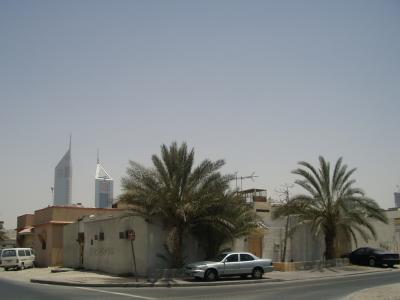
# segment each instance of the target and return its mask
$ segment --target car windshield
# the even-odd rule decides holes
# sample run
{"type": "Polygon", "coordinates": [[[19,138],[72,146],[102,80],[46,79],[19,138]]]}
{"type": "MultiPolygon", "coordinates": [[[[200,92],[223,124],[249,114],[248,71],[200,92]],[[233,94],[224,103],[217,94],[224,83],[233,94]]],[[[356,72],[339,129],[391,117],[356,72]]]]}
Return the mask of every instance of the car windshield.
{"type": "Polygon", "coordinates": [[[210,261],[217,262],[221,261],[222,260],[226,257],[227,254],[220,254],[215,257],[211,259],[210,260],[210,261]]]}

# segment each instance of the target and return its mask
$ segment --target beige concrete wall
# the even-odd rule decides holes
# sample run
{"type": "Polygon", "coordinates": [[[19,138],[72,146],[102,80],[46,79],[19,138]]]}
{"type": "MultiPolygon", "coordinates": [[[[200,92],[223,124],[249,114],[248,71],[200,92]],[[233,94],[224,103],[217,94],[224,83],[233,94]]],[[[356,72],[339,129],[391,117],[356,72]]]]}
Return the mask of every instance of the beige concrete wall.
{"type": "Polygon", "coordinates": [[[296,229],[295,233],[291,239],[290,238],[292,247],[288,255],[289,260],[293,258],[293,261],[309,261],[322,260],[324,257],[325,248],[325,244],[324,240],[322,236],[316,236],[311,230],[311,226],[307,225],[302,225],[296,229]]]}
{"type": "MultiPolygon", "coordinates": [[[[286,249],[286,261],[309,261],[322,259],[324,248],[324,240],[320,237],[315,237],[308,226],[301,226],[296,231],[292,237],[288,238],[286,249]]],[[[257,212],[257,213],[268,227],[264,232],[262,239],[262,258],[270,258],[276,262],[281,260],[281,252],[283,251],[286,220],[286,217],[276,219],[272,219],[272,211],[274,210],[274,206],[264,206],[270,208],[270,212],[257,212]]],[[[239,251],[250,251],[248,241],[249,237],[243,237],[245,238],[235,240],[232,249],[239,251]]],[[[294,226],[296,222],[294,217],[291,217],[290,221],[294,226]]]]}
{"type": "Polygon", "coordinates": [[[18,230],[22,230],[25,227],[29,226],[33,226],[34,224],[34,215],[32,214],[24,214],[26,215],[18,216],[17,219],[17,228],[18,230]]]}
{"type": "Polygon", "coordinates": [[[51,248],[51,264],[49,265],[55,266],[59,266],[63,264],[63,228],[65,225],[58,224],[54,224],[53,226],[52,224],[52,232],[50,244],[51,248]]]}
{"type": "Polygon", "coordinates": [[[375,229],[377,234],[377,238],[376,240],[372,238],[365,242],[359,234],[357,237],[358,243],[352,242],[352,251],[358,247],[373,247],[380,248],[395,252],[400,253],[400,210],[393,210],[391,211],[387,211],[385,212],[388,218],[388,224],[376,221],[371,221],[375,229]]]}
{"type": "Polygon", "coordinates": [[[63,265],[64,245],[63,236],[64,232],[63,230],[64,222],[73,222],[85,216],[93,215],[100,216],[109,216],[122,214],[124,211],[120,209],[101,209],[93,208],[71,207],[61,207],[53,206],[35,211],[35,215],[25,215],[18,217],[19,225],[33,225],[34,229],[31,238],[22,236],[18,237],[27,246],[31,246],[35,251],[37,258],[38,265],[42,267],[59,265],[63,265]],[[40,234],[45,234],[46,244],[46,249],[42,249],[42,244],[39,238],[40,234]]]}
{"type": "Polygon", "coordinates": [[[77,222],[71,224],[65,225],[63,229],[63,242],[64,248],[63,246],[64,251],[63,260],[63,266],[74,268],[81,268],[79,243],[77,242],[78,234],[79,223],[77,222]]]}
{"type": "MultiPolygon", "coordinates": [[[[159,269],[168,268],[168,263],[158,256],[161,254],[166,256],[164,245],[167,234],[161,223],[149,223],[139,216],[128,215],[115,218],[100,218],[96,220],[87,220],[83,221],[83,229],[85,238],[84,247],[84,268],[92,270],[97,270],[118,275],[123,274],[134,273],[134,267],[131,244],[130,240],[124,238],[120,239],[119,233],[134,229],[136,233],[136,238],[133,243],[136,261],[137,274],[143,276],[149,276],[154,273],[159,269]],[[104,240],[99,240],[100,232],[104,233],[104,240]]],[[[185,253],[186,261],[193,261],[205,257],[199,246],[192,238],[185,238],[185,253]]],[[[72,242],[72,237],[77,234],[77,229],[80,225],[73,226],[69,225],[65,227],[64,248],[77,253],[78,249],[72,242]]],[[[65,265],[73,267],[76,263],[76,254],[68,254],[64,259],[65,265]]]]}
{"type": "Polygon", "coordinates": [[[136,233],[136,238],[133,243],[136,260],[137,273],[142,275],[146,274],[147,268],[147,257],[148,251],[151,251],[154,242],[160,238],[156,236],[149,240],[148,225],[141,217],[126,216],[128,217],[115,218],[103,220],[97,220],[86,222],[84,226],[85,240],[84,265],[85,269],[98,270],[114,274],[122,274],[133,273],[134,269],[132,250],[131,243],[128,239],[119,239],[119,232],[125,232],[130,229],[134,229],[136,233]],[[104,234],[104,241],[99,240],[99,236],[102,231],[104,234]]]}
{"type": "Polygon", "coordinates": [[[30,234],[26,235],[18,236],[18,240],[17,241],[18,247],[25,248],[33,248],[33,238],[34,238],[33,234],[30,234]]]}
{"type": "Polygon", "coordinates": [[[53,207],[49,207],[39,210],[35,211],[34,221],[35,225],[45,224],[51,221],[76,221],[80,218],[84,216],[94,215],[98,216],[105,215],[114,215],[119,214],[124,210],[118,209],[111,209],[103,208],[105,209],[97,208],[73,207],[51,206],[53,207]]]}
{"type": "Polygon", "coordinates": [[[50,224],[46,224],[37,227],[36,226],[34,230],[33,241],[33,248],[35,252],[37,265],[40,267],[46,267],[51,265],[51,243],[52,227],[50,224]],[[42,249],[42,244],[40,238],[39,240],[39,235],[41,235],[45,237],[46,243],[46,249],[42,249]]]}

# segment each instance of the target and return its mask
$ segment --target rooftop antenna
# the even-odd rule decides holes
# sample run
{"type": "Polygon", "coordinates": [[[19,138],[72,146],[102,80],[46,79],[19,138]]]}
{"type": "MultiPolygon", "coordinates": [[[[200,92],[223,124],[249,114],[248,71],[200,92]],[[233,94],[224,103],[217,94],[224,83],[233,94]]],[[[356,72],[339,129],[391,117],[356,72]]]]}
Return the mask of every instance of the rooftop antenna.
{"type": "Polygon", "coordinates": [[[97,148],[97,164],[101,163],[100,162],[99,157],[99,148],[97,148]]]}
{"type": "Polygon", "coordinates": [[[238,177],[238,172],[236,172],[235,175],[236,186],[236,190],[238,190],[238,179],[240,179],[240,192],[242,189],[242,184],[243,180],[250,179],[254,182],[254,178],[260,177],[255,175],[255,173],[254,171],[251,175],[247,176],[242,176],[238,177]]]}
{"type": "Polygon", "coordinates": [[[69,145],[69,150],[71,150],[71,145],[72,137],[72,133],[70,134],[69,145]]]}

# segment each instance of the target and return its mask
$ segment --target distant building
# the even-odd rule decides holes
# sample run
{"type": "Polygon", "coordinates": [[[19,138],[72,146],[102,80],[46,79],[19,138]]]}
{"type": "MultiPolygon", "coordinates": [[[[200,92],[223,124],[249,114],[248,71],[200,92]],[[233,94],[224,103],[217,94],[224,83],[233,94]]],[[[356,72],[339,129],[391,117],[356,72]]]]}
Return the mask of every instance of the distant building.
{"type": "Polygon", "coordinates": [[[97,160],[97,165],[95,177],[95,208],[111,208],[113,199],[113,180],[112,178],[100,163],[99,158],[97,160]]]}
{"type": "Polygon", "coordinates": [[[55,168],[54,185],[54,192],[53,201],[54,205],[67,206],[72,204],[71,198],[72,186],[72,174],[71,151],[71,140],[70,138],[69,148],[55,168]]]}
{"type": "MultiPolygon", "coordinates": [[[[94,218],[100,216],[104,216],[108,218],[112,216],[117,216],[124,212],[120,209],[110,209],[88,208],[80,206],[51,206],[35,211],[34,214],[26,214],[18,217],[17,222],[17,243],[19,247],[30,247],[34,249],[38,266],[42,267],[62,265],[64,253],[63,234],[63,229],[65,225],[73,223],[85,216],[94,218]]],[[[76,243],[77,235],[71,242],[76,243]]]]}
{"type": "Polygon", "coordinates": [[[16,246],[16,231],[13,229],[9,229],[7,230],[3,227],[4,221],[0,221],[0,230],[3,234],[0,237],[0,249],[3,248],[11,248],[16,246]]]}
{"type": "Polygon", "coordinates": [[[395,204],[395,208],[400,208],[400,192],[395,192],[394,195],[395,204]]]}

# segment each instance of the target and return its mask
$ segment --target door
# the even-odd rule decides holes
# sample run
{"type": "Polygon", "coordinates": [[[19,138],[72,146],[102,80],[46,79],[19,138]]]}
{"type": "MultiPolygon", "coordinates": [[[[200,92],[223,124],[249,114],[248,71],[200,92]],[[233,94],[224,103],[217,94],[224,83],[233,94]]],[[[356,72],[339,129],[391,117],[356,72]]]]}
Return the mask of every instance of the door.
{"type": "Polygon", "coordinates": [[[258,236],[250,236],[248,239],[248,246],[249,252],[250,252],[260,258],[262,257],[262,237],[258,236]]]}
{"type": "Polygon", "coordinates": [[[239,255],[237,254],[230,254],[230,255],[226,257],[224,264],[224,275],[228,275],[239,274],[240,272],[240,268],[239,255]]]}
{"type": "Polygon", "coordinates": [[[254,259],[250,254],[242,253],[244,254],[240,254],[240,263],[241,273],[244,274],[251,274],[254,266],[254,259]]]}

